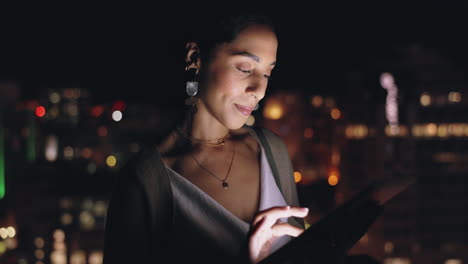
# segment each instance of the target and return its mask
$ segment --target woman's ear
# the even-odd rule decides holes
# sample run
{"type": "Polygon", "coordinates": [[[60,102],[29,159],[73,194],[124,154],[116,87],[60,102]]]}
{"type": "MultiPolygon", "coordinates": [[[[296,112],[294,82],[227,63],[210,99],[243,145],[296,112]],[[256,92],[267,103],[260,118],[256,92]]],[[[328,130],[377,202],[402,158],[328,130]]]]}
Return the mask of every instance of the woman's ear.
{"type": "Polygon", "coordinates": [[[196,69],[196,74],[198,74],[200,69],[201,64],[200,55],[200,51],[197,43],[195,42],[188,42],[186,45],[186,57],[185,59],[186,63],[186,67],[185,69],[186,71],[190,69],[196,69]]]}

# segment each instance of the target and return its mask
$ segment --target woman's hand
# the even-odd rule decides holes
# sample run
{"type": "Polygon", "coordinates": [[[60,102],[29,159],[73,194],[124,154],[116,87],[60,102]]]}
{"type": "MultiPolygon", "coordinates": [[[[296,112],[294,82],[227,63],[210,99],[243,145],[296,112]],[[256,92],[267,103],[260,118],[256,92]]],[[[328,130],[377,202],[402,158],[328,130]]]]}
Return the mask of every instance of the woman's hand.
{"type": "Polygon", "coordinates": [[[297,217],[305,217],[308,213],[308,208],[284,206],[285,207],[274,207],[261,212],[254,218],[253,225],[253,231],[249,238],[249,258],[252,263],[257,263],[264,259],[268,255],[272,245],[277,238],[286,235],[296,237],[300,235],[304,230],[278,220],[282,218],[287,218],[292,216],[297,217]]]}

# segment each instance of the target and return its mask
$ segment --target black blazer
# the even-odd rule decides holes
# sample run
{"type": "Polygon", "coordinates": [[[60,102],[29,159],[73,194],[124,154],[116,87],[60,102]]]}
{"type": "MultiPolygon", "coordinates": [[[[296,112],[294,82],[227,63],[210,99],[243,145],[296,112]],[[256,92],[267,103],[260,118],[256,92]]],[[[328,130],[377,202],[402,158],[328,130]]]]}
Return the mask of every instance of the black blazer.
{"type": "MultiPolygon", "coordinates": [[[[183,254],[183,252],[172,252],[168,245],[173,214],[173,205],[172,192],[165,166],[157,149],[154,147],[145,149],[131,159],[121,170],[114,185],[106,218],[104,254],[103,264],[128,263],[156,263],[166,259],[170,259],[171,254],[183,254]]],[[[268,130],[261,128],[250,129],[251,134],[264,148],[279,188],[282,193],[287,204],[294,206],[299,206],[297,192],[293,174],[292,166],[287,149],[280,137],[268,130]]],[[[289,223],[298,227],[304,228],[304,224],[302,219],[289,218],[289,223]]]]}

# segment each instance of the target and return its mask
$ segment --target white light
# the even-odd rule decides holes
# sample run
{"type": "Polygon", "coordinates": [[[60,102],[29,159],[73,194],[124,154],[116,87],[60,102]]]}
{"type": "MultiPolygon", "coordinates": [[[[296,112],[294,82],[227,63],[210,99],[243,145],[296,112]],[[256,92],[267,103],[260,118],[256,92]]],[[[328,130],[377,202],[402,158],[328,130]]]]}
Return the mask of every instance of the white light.
{"type": "Polygon", "coordinates": [[[55,104],[61,101],[59,100],[61,99],[59,94],[57,92],[53,92],[49,95],[49,99],[51,103],[55,104]]]}
{"type": "Polygon", "coordinates": [[[9,237],[13,238],[15,236],[16,232],[16,231],[13,227],[9,227],[5,230],[7,230],[7,233],[9,237]]]}
{"type": "Polygon", "coordinates": [[[121,111],[117,110],[113,112],[112,115],[112,119],[117,122],[118,122],[122,119],[122,115],[123,116],[121,111]]]}
{"type": "Polygon", "coordinates": [[[398,133],[398,105],[397,100],[398,92],[398,88],[394,82],[393,76],[389,73],[382,73],[380,78],[380,82],[382,87],[387,90],[386,105],[386,118],[389,123],[392,133],[398,133]]]}
{"type": "Polygon", "coordinates": [[[58,154],[58,139],[55,135],[51,135],[47,137],[45,145],[46,145],[45,152],[45,157],[47,161],[52,162],[56,161],[58,154]]]}
{"type": "Polygon", "coordinates": [[[6,239],[8,236],[8,232],[6,228],[0,228],[0,237],[4,239],[6,239]]]}

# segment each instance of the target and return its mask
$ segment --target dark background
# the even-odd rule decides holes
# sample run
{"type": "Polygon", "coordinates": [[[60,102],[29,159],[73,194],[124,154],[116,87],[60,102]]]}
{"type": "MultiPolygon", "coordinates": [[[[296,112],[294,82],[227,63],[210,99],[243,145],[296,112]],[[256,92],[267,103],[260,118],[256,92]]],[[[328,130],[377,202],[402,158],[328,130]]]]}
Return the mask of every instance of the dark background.
{"type": "MultiPolygon", "coordinates": [[[[0,7],[0,80],[12,80],[20,83],[23,98],[34,98],[41,89],[59,87],[83,87],[91,90],[94,99],[98,102],[122,98],[137,102],[150,102],[161,98],[161,94],[170,95],[174,88],[183,85],[178,78],[183,70],[183,29],[191,26],[190,21],[217,11],[219,6],[200,2],[172,1],[170,4],[153,3],[149,4],[123,3],[82,5],[81,2],[11,6],[0,7]]],[[[365,66],[369,60],[394,56],[390,47],[413,43],[435,49],[465,70],[468,64],[465,37],[467,21],[466,14],[467,8],[462,4],[443,2],[406,3],[402,2],[354,2],[322,4],[310,3],[297,3],[241,2],[235,1],[217,4],[250,9],[252,5],[270,15],[277,26],[280,43],[278,57],[278,66],[274,73],[271,88],[314,89],[319,93],[327,93],[339,97],[345,73],[365,66]]]]}

